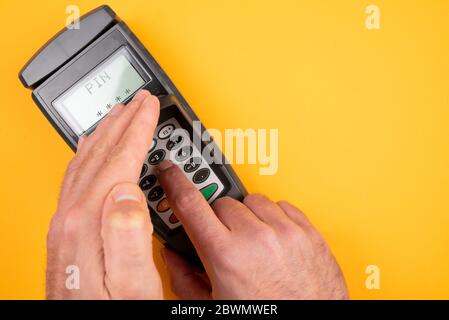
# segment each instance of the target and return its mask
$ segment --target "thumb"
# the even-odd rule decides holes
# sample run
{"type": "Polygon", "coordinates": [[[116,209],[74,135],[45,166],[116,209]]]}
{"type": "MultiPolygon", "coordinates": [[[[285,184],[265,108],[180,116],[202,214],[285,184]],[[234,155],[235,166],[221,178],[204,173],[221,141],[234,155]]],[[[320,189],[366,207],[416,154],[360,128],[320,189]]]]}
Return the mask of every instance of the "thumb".
{"type": "Polygon", "coordinates": [[[209,283],[208,285],[199,273],[184,259],[168,248],[162,248],[161,253],[169,273],[172,290],[180,299],[189,300],[202,300],[211,299],[211,289],[209,283]]]}
{"type": "Polygon", "coordinates": [[[133,183],[122,183],[115,186],[107,196],[103,208],[101,233],[103,241],[105,272],[105,285],[112,299],[159,299],[163,297],[160,277],[155,266],[152,254],[152,237],[153,227],[151,222],[145,197],[139,187],[133,183]]]}

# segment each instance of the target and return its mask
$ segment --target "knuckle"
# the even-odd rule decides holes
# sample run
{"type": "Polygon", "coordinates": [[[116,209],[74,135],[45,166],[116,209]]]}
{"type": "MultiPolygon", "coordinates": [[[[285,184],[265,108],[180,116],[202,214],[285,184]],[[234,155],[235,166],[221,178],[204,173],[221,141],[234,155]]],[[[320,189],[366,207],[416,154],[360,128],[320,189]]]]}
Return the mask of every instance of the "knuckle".
{"type": "Polygon", "coordinates": [[[224,196],[215,200],[212,205],[212,206],[214,210],[216,209],[229,208],[229,206],[233,204],[236,200],[235,200],[228,196],[224,196]]]}
{"type": "Polygon", "coordinates": [[[110,163],[118,159],[122,158],[125,152],[124,153],[124,148],[121,144],[114,146],[107,158],[106,162],[110,163]]]}
{"type": "Polygon", "coordinates": [[[178,181],[175,179],[179,179],[185,177],[179,173],[183,174],[182,173],[176,165],[172,165],[172,166],[162,172],[161,175],[168,181],[178,181]]]}
{"type": "Polygon", "coordinates": [[[196,208],[200,205],[201,197],[195,190],[192,190],[192,192],[183,192],[176,195],[175,200],[176,205],[180,211],[190,211],[196,208]]]}
{"type": "Polygon", "coordinates": [[[296,207],[292,205],[289,201],[283,199],[278,201],[277,202],[278,205],[283,205],[295,208],[296,210],[296,207]]]}
{"type": "Polygon", "coordinates": [[[67,239],[71,240],[76,239],[78,238],[82,229],[81,220],[78,215],[78,209],[74,208],[70,209],[68,209],[64,216],[60,220],[59,228],[62,233],[64,238],[67,239]]]}
{"type": "Polygon", "coordinates": [[[247,195],[244,199],[244,202],[245,204],[250,203],[259,203],[267,199],[264,195],[257,193],[247,195]]]}
{"type": "Polygon", "coordinates": [[[300,228],[285,228],[287,229],[283,230],[283,234],[287,240],[287,241],[291,240],[292,241],[302,241],[304,238],[304,234],[298,229],[300,228]]]}
{"type": "Polygon", "coordinates": [[[304,233],[302,230],[289,228],[290,229],[283,230],[282,235],[282,240],[286,243],[297,243],[295,244],[301,243],[308,242],[308,238],[304,233]]]}
{"type": "Polygon", "coordinates": [[[61,218],[61,212],[57,211],[56,211],[52,217],[49,224],[49,228],[50,232],[52,230],[58,229],[60,224],[61,218]]]}
{"type": "Polygon", "coordinates": [[[72,158],[68,164],[66,172],[66,175],[70,175],[76,172],[81,166],[81,161],[77,155],[76,156],[72,158]]]}
{"type": "Polygon", "coordinates": [[[108,163],[119,162],[125,160],[126,160],[127,165],[132,166],[137,163],[137,155],[133,148],[126,148],[126,146],[122,144],[119,144],[112,148],[112,150],[105,161],[108,163]]]}
{"type": "Polygon", "coordinates": [[[106,154],[110,148],[109,142],[103,141],[94,144],[89,151],[89,155],[92,157],[98,157],[102,156],[106,154]]]}
{"type": "Polygon", "coordinates": [[[47,235],[47,245],[50,246],[56,244],[60,230],[61,221],[61,217],[59,213],[55,213],[52,218],[51,218],[47,235]]]}
{"type": "Polygon", "coordinates": [[[147,117],[141,118],[143,117],[139,117],[132,120],[134,121],[134,125],[136,125],[136,127],[145,127],[147,126],[149,121],[151,120],[147,117]]]}
{"type": "Polygon", "coordinates": [[[292,240],[296,240],[300,241],[302,240],[304,236],[304,232],[302,232],[302,229],[293,224],[284,224],[282,228],[280,233],[284,239],[285,238],[288,241],[292,240]]]}
{"type": "Polygon", "coordinates": [[[252,238],[265,244],[271,244],[277,242],[277,235],[276,233],[271,227],[267,226],[260,226],[258,225],[253,228],[252,232],[252,238]]]}
{"type": "Polygon", "coordinates": [[[323,238],[318,238],[320,239],[316,239],[315,244],[315,249],[318,254],[325,254],[331,251],[327,243],[323,238]]]}

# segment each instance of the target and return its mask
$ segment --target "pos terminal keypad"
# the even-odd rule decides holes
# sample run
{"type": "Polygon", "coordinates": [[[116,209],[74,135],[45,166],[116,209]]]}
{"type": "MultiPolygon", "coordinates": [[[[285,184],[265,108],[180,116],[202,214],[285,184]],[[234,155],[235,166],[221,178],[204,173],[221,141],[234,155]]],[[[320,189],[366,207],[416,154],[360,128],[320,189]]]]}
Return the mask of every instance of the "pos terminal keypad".
{"type": "Polygon", "coordinates": [[[153,141],[146,160],[142,168],[139,185],[142,190],[146,195],[149,206],[171,230],[180,226],[181,224],[171,209],[165,194],[156,177],[155,172],[156,166],[163,160],[170,160],[177,164],[187,177],[202,194],[209,203],[210,203],[223,191],[224,187],[207,162],[202,158],[201,153],[193,143],[187,131],[183,129],[175,118],[171,118],[166,121],[158,125],[155,131],[153,141]]]}

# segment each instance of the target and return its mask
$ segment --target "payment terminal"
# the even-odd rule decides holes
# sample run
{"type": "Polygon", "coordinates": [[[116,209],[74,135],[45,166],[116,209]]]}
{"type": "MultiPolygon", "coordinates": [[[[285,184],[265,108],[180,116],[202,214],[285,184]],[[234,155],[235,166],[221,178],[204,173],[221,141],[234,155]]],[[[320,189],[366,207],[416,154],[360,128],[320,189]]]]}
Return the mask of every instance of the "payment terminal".
{"type": "Polygon", "coordinates": [[[156,234],[170,248],[183,255],[193,263],[200,265],[195,251],[182,226],[172,211],[161,187],[154,174],[155,167],[164,159],[173,160],[210,203],[219,197],[228,196],[241,201],[246,194],[246,190],[213,141],[203,137],[208,135],[198,118],[174,85],[152,56],[125,23],[119,19],[111,8],[105,5],[93,10],[80,18],[78,29],[65,28],[48,41],[28,62],[20,72],[19,77],[24,86],[32,90],[32,98],[46,117],[70,147],[75,151],[79,137],[91,133],[116,103],[128,103],[139,88],[144,88],[160,98],[161,106],[159,123],[155,131],[152,145],[142,169],[139,184],[146,196],[156,234]]]}

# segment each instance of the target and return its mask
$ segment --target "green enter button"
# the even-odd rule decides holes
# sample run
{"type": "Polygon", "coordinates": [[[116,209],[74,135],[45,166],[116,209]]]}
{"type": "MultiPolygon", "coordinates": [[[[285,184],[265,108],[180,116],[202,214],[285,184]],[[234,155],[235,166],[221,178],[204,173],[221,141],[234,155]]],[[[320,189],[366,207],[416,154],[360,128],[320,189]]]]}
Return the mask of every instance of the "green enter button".
{"type": "Polygon", "coordinates": [[[214,195],[214,194],[217,190],[218,189],[218,185],[216,183],[212,183],[206,186],[201,189],[200,190],[200,191],[207,201],[208,200],[214,195]]]}

